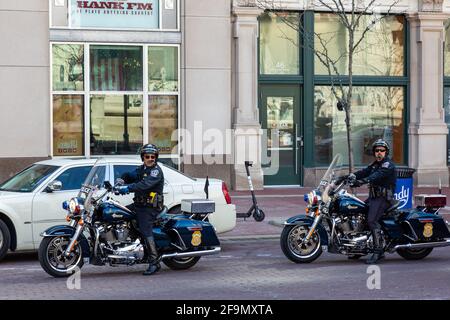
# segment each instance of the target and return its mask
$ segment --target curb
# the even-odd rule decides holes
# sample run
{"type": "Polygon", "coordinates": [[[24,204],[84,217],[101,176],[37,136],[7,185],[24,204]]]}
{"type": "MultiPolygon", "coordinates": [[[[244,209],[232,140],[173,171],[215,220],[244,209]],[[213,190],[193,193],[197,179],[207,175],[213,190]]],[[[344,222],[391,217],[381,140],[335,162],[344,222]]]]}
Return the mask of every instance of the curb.
{"type": "Polygon", "coordinates": [[[240,241],[259,240],[271,240],[278,239],[280,238],[280,234],[275,234],[277,235],[253,235],[243,236],[245,235],[239,236],[241,235],[233,236],[219,237],[219,240],[225,242],[240,241]]]}

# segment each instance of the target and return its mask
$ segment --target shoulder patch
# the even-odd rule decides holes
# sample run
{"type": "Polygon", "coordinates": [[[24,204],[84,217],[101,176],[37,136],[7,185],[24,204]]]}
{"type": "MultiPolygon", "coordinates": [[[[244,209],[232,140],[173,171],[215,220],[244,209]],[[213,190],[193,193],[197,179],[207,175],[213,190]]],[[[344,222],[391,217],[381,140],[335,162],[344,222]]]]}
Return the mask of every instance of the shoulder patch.
{"type": "Polygon", "coordinates": [[[150,174],[152,177],[157,177],[159,175],[159,171],[156,169],[155,169],[151,171],[150,174]]]}
{"type": "Polygon", "coordinates": [[[382,166],[384,168],[389,168],[390,164],[388,161],[387,161],[383,163],[382,166]]]}

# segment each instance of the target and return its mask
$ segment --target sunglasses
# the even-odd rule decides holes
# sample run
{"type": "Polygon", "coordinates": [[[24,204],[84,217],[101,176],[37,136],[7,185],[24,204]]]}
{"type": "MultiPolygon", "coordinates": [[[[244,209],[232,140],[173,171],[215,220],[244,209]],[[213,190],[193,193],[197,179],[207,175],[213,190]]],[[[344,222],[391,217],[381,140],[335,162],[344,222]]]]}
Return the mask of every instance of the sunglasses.
{"type": "Polygon", "coordinates": [[[386,152],[386,149],[376,149],[373,151],[378,152],[386,152]]]}
{"type": "Polygon", "coordinates": [[[154,155],[144,155],[144,159],[152,159],[152,160],[156,159],[156,156],[154,155]]]}

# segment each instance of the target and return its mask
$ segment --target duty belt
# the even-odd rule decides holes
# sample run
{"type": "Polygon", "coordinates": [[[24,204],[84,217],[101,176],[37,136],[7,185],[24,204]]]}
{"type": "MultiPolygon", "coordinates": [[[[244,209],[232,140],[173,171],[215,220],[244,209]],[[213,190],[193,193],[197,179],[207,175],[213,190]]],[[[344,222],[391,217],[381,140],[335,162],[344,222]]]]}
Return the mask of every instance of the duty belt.
{"type": "Polygon", "coordinates": [[[386,200],[391,200],[393,197],[393,191],[390,189],[386,187],[378,187],[370,186],[369,191],[369,197],[372,198],[378,198],[382,197],[388,199],[386,200]]]}
{"type": "Polygon", "coordinates": [[[140,196],[136,195],[133,199],[134,203],[139,205],[162,209],[164,200],[162,195],[160,195],[154,192],[150,192],[149,196],[140,196]]]}

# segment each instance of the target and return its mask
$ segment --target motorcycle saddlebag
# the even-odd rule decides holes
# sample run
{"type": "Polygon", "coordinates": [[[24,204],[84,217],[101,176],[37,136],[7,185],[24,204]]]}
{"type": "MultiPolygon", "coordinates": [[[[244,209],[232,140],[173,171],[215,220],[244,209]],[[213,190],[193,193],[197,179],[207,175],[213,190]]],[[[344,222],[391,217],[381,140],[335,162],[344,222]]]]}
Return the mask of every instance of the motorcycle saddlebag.
{"type": "Polygon", "coordinates": [[[426,213],[418,210],[416,211],[413,210],[407,217],[405,221],[409,223],[415,234],[420,240],[425,241],[448,238],[450,237],[450,233],[445,222],[441,216],[434,214],[426,213]]]}
{"type": "Polygon", "coordinates": [[[177,216],[170,220],[164,227],[165,231],[168,233],[176,231],[179,235],[187,248],[192,249],[203,247],[215,247],[221,245],[218,239],[213,226],[208,222],[197,220],[193,220],[185,218],[182,216],[177,216]]]}

